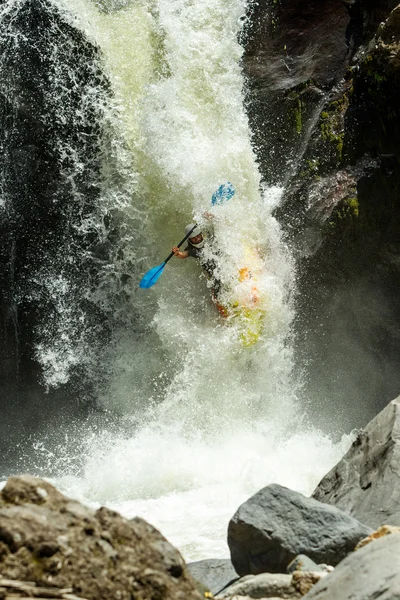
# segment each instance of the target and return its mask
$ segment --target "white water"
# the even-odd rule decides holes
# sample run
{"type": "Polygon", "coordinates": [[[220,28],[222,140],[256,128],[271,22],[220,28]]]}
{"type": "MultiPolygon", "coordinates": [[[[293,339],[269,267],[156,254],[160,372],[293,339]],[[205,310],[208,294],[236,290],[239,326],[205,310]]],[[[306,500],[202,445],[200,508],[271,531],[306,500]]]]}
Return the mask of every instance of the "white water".
{"type": "MultiPolygon", "coordinates": [[[[58,0],[68,18],[100,46],[116,97],[106,117],[113,122],[117,168],[132,181],[123,198],[107,186],[108,165],[104,165],[105,190],[102,202],[110,208],[116,203],[125,216],[127,233],[121,244],[127,264],[136,264],[137,277],[167,255],[171,246],[181,238],[185,224],[209,209],[211,196],[221,183],[230,180],[236,188],[236,197],[215,211],[215,234],[227,259],[221,268],[227,280],[233,277],[243,256],[243,244],[258,247],[264,259],[264,276],[260,285],[269,305],[263,337],[253,348],[242,348],[234,326],[228,328],[214,309],[207,286],[195,261],[171,261],[159,283],[150,291],[137,291],[137,278],[133,281],[128,305],[122,310],[121,325],[105,355],[112,372],[110,387],[101,393],[101,405],[122,415],[131,432],[118,435],[104,431],[84,441],[84,472],[74,477],[60,477],[58,483],[66,492],[92,504],[106,503],[128,516],[141,515],[155,525],[191,559],[228,555],[225,539],[228,520],[240,503],[267,483],[278,482],[307,494],[344,451],[318,432],[307,430],[296,397],[296,383],[292,378],[292,354],[290,340],[291,307],[290,298],[294,283],[293,263],[271,211],[280,199],[281,189],[262,188],[243,102],[243,79],[240,67],[242,49],[238,41],[246,8],[244,0],[136,0],[121,9],[103,13],[89,0],[58,0]],[[138,237],[142,228],[151,236],[147,247],[138,251],[138,237]],[[141,319],[132,324],[129,315],[134,311],[141,319]]],[[[64,354],[54,355],[41,348],[44,363],[53,362],[65,382],[64,354]]],[[[95,300],[103,305],[107,303],[107,270],[95,300]]]]}

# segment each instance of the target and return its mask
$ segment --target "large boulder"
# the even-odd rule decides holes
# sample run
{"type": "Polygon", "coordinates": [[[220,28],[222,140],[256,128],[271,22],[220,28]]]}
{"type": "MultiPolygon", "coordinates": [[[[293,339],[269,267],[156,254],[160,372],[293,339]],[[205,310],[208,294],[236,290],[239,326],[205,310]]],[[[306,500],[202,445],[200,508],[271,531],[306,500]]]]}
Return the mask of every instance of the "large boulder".
{"type": "Polygon", "coordinates": [[[309,593],[303,597],[308,600],[372,600],[378,598],[382,600],[400,600],[400,573],[399,569],[400,559],[400,535],[390,535],[379,539],[350,555],[329,575],[313,587],[309,593]]]}
{"type": "Polygon", "coordinates": [[[194,579],[203,584],[215,595],[239,578],[230,560],[228,559],[206,559],[186,564],[188,569],[194,579]]]}
{"type": "Polygon", "coordinates": [[[360,433],[348,452],[336,466],[321,480],[313,494],[316,500],[334,505],[374,528],[384,524],[400,525],[400,397],[394,400],[369,423],[360,433]]]}
{"type": "Polygon", "coordinates": [[[239,507],[229,524],[228,531],[228,542],[231,553],[231,559],[235,569],[241,575],[269,572],[281,573],[285,572],[288,564],[299,554],[305,554],[317,563],[337,564],[351,551],[362,538],[371,533],[371,529],[338,509],[322,503],[276,484],[272,484],[264,488],[239,507]]]}
{"type": "Polygon", "coordinates": [[[10,478],[0,495],[0,575],[7,579],[33,582],[44,587],[72,588],[73,593],[91,600],[162,600],[166,599],[197,600],[201,598],[179,552],[155,529],[143,520],[138,518],[128,521],[115,512],[103,507],[95,511],[62,495],[58,490],[47,482],[30,476],[10,478]]]}

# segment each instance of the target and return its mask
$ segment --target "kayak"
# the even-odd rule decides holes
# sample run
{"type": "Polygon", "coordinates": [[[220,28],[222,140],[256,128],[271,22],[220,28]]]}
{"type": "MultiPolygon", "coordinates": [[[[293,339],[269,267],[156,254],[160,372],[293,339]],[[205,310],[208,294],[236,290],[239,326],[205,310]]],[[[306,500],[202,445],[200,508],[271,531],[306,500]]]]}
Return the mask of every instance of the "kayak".
{"type": "Polygon", "coordinates": [[[213,296],[213,300],[220,315],[230,323],[235,325],[238,330],[240,340],[243,346],[248,347],[254,345],[259,339],[263,331],[265,318],[267,312],[266,307],[266,300],[261,290],[261,280],[263,272],[263,262],[259,254],[255,249],[245,248],[243,264],[238,268],[237,279],[230,288],[228,295],[225,291],[220,298],[213,296]]]}

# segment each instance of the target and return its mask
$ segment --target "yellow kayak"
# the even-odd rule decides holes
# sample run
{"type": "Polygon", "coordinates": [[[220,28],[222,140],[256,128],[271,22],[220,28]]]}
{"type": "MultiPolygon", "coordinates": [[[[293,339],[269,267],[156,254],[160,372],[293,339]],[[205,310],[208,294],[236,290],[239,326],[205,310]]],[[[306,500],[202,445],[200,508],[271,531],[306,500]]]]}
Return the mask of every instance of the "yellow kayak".
{"type": "Polygon", "coordinates": [[[215,305],[222,316],[233,323],[238,325],[240,339],[243,345],[247,347],[254,345],[258,340],[263,330],[266,311],[266,303],[265,298],[261,290],[260,284],[263,271],[263,262],[257,250],[246,248],[244,264],[239,268],[238,273],[237,280],[229,294],[229,301],[225,302],[218,299],[214,298],[215,305]]]}

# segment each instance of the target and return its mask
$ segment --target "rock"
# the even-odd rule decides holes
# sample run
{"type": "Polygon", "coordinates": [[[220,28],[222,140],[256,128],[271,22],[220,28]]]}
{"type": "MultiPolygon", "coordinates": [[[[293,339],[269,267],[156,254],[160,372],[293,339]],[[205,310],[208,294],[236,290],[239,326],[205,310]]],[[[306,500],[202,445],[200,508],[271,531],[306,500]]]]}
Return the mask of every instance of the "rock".
{"type": "Polygon", "coordinates": [[[396,534],[400,534],[400,527],[396,527],[384,525],[378,529],[369,536],[368,536],[359,542],[354,550],[358,550],[368,544],[378,539],[387,535],[396,534]]]}
{"type": "MultiPolygon", "coordinates": [[[[49,344],[61,354],[71,352],[88,364],[89,345],[106,343],[99,313],[92,303],[88,304],[89,275],[94,276],[97,260],[88,259],[93,269],[82,255],[94,241],[93,233],[79,231],[83,219],[94,218],[99,204],[102,154],[107,151],[104,130],[104,109],[112,96],[110,84],[104,70],[104,60],[101,50],[78,26],[78,22],[53,0],[25,0],[20,3],[14,3],[4,10],[5,2],[1,1],[0,28],[0,77],[4,85],[0,93],[0,151],[2,158],[0,186],[8,208],[2,212],[0,224],[0,276],[2,292],[0,306],[4,324],[0,347],[0,397],[4,398],[0,428],[0,452],[4,468],[8,473],[37,468],[32,464],[27,467],[32,445],[32,435],[47,435],[47,448],[56,446],[58,430],[61,440],[72,419],[86,419],[93,406],[92,401],[82,402],[80,390],[84,388],[86,397],[90,398],[89,383],[83,372],[71,376],[77,383],[70,388],[59,381],[44,394],[42,377],[52,361],[39,363],[39,346],[49,344]],[[67,326],[59,308],[63,293],[68,304],[69,320],[67,326]],[[88,339],[83,354],[77,348],[84,339],[88,339]],[[55,282],[62,272],[64,291],[55,282]],[[18,312],[18,335],[15,335],[15,317],[18,312]],[[13,264],[13,281],[7,276],[13,264]],[[50,280],[54,282],[54,289],[49,293],[50,280]],[[68,335],[68,340],[61,341],[61,335],[68,335]],[[40,416],[37,410],[38,402],[41,407],[40,416]],[[91,340],[86,337],[91,330],[91,340]]],[[[44,461],[38,468],[49,473],[44,461]]],[[[35,461],[41,453],[35,453],[35,461]]]]}
{"type": "Polygon", "coordinates": [[[190,600],[200,600],[200,596],[181,556],[157,530],[140,518],[128,521],[115,512],[103,507],[95,511],[64,496],[48,482],[29,476],[10,478],[0,494],[0,575],[7,579],[33,582],[43,586],[53,586],[59,588],[72,588],[74,594],[92,600],[190,600]]]}
{"type": "Polygon", "coordinates": [[[300,554],[294,558],[289,564],[286,569],[287,573],[292,573],[295,571],[323,571],[324,569],[320,567],[312,560],[307,556],[303,554],[300,554]]]}
{"type": "Polygon", "coordinates": [[[374,528],[384,524],[400,525],[400,397],[393,401],[370,422],[360,433],[350,449],[342,459],[321,481],[314,492],[313,497],[321,502],[325,502],[335,506],[347,512],[356,518],[374,528]]]}
{"type": "MultiPolygon", "coordinates": [[[[249,596],[235,595],[237,594],[235,594],[234,596],[230,596],[229,599],[230,600],[251,600],[253,599],[249,596]]],[[[268,600],[285,600],[284,598],[273,596],[273,597],[269,597],[268,600]]],[[[219,597],[220,596],[216,597],[219,598],[219,597]]]]}
{"type": "Polygon", "coordinates": [[[400,536],[391,535],[379,539],[356,552],[351,554],[339,564],[335,571],[328,575],[313,588],[304,598],[308,600],[376,600],[400,600],[400,573],[399,569],[400,559],[400,536]]]}
{"type": "Polygon", "coordinates": [[[400,389],[398,358],[400,350],[400,217],[400,165],[397,158],[400,127],[399,24],[397,0],[378,1],[349,0],[344,3],[305,3],[261,1],[251,14],[251,34],[244,61],[252,92],[248,106],[256,150],[265,182],[285,178],[285,192],[275,214],[298,261],[296,316],[293,326],[297,334],[296,355],[305,372],[304,405],[309,407],[309,419],[315,424],[315,415],[322,415],[324,431],[350,431],[366,424],[400,389]],[[313,70],[312,81],[305,79],[296,87],[294,79],[309,47],[318,48],[320,33],[336,47],[330,59],[317,51],[302,72],[305,76],[309,66],[313,70]],[[337,203],[323,224],[317,218],[327,199],[326,187],[330,198],[337,203]],[[340,64],[339,50],[344,42],[349,51],[342,54],[346,74],[339,67],[331,70],[331,60],[340,64]],[[325,84],[321,86],[317,73],[325,70],[325,84]],[[309,45],[304,55],[295,40],[309,45]],[[329,73],[339,74],[333,85],[329,83],[329,73]],[[293,43],[299,50],[292,62],[293,43]],[[332,27],[331,38],[323,29],[332,27]],[[317,98],[316,87],[325,94],[317,98]],[[339,25],[340,10],[345,17],[339,25]],[[349,183],[342,186],[343,176],[349,183]],[[305,17],[313,10],[311,20],[305,17]]]}
{"type": "Polygon", "coordinates": [[[230,559],[207,559],[186,564],[188,569],[194,579],[202,583],[214,594],[216,594],[238,579],[238,575],[234,569],[230,559]]]}
{"type": "Polygon", "coordinates": [[[278,574],[265,573],[257,575],[250,575],[242,578],[224,590],[217,598],[226,598],[248,596],[255,599],[278,597],[285,599],[293,598],[294,599],[301,597],[300,592],[297,591],[292,584],[292,576],[287,574],[278,574]]]}
{"type": "Polygon", "coordinates": [[[291,599],[295,600],[303,596],[318,582],[324,577],[327,576],[327,572],[310,572],[296,571],[292,574],[275,574],[265,573],[258,575],[250,575],[242,578],[227,588],[216,597],[221,598],[236,598],[249,597],[254,599],[273,598],[278,597],[284,599],[291,599]]]}
{"type": "Polygon", "coordinates": [[[231,560],[236,571],[242,576],[250,573],[255,574],[266,572],[284,572],[288,564],[299,554],[304,553],[316,562],[324,562],[335,565],[351,552],[360,540],[371,533],[371,529],[341,511],[274,483],[264,488],[239,507],[229,524],[228,531],[228,542],[231,552],[231,560]]]}
{"type": "Polygon", "coordinates": [[[323,571],[295,571],[292,576],[292,585],[295,590],[302,596],[303,596],[309,592],[313,586],[328,575],[328,573],[323,571]]]}
{"type": "Polygon", "coordinates": [[[282,2],[271,0],[261,0],[253,5],[249,15],[249,21],[244,38],[245,51],[243,65],[250,91],[248,105],[251,127],[263,177],[270,183],[280,181],[286,176],[302,152],[303,141],[302,132],[306,132],[324,93],[345,71],[348,51],[346,40],[346,29],[349,23],[349,15],[342,3],[332,0],[326,0],[322,3],[318,0],[294,0],[282,2]]]}

